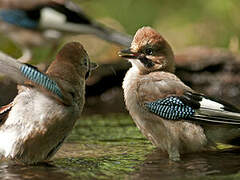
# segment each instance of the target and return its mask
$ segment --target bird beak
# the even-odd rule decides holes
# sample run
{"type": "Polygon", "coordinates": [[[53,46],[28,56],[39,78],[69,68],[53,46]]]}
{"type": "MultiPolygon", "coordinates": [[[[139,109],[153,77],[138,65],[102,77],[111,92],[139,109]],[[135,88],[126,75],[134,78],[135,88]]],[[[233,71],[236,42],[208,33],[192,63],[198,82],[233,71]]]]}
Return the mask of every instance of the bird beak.
{"type": "Polygon", "coordinates": [[[90,61],[89,63],[89,67],[87,72],[85,76],[85,80],[86,79],[90,76],[92,70],[96,70],[94,69],[98,68],[98,64],[90,61]]]}
{"type": "Polygon", "coordinates": [[[118,55],[121,57],[129,59],[136,59],[140,56],[138,55],[140,54],[132,52],[130,48],[126,49],[125,49],[118,52],[118,55]]]}
{"type": "Polygon", "coordinates": [[[90,62],[90,68],[89,68],[91,71],[96,69],[97,67],[98,69],[98,64],[93,62],[90,62]]]}

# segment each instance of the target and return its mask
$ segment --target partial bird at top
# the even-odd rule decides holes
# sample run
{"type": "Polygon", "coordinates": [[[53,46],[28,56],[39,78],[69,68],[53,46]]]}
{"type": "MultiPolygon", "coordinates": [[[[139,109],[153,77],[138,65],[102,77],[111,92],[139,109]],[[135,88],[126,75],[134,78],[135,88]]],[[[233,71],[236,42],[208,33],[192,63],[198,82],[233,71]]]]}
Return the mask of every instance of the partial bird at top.
{"type": "Polygon", "coordinates": [[[220,100],[217,100],[196,92],[182,82],[179,78],[174,75],[174,55],[171,47],[165,39],[156,31],[149,27],[143,27],[137,31],[129,49],[123,50],[119,53],[120,56],[127,59],[131,62],[132,66],[127,73],[124,79],[123,85],[125,102],[130,114],[138,127],[145,136],[155,145],[169,154],[170,159],[179,161],[181,153],[194,152],[208,149],[211,146],[216,147],[217,143],[238,144],[240,137],[240,109],[220,100]]]}
{"type": "MultiPolygon", "coordinates": [[[[33,0],[0,0],[0,19],[5,22],[9,24],[29,30],[35,33],[42,31],[41,35],[46,38],[58,39],[60,35],[59,33],[89,34],[91,34],[109,42],[124,46],[129,46],[132,39],[129,35],[122,33],[116,31],[96,22],[88,17],[77,4],[69,0],[41,0],[37,1],[33,0]]],[[[27,44],[28,46],[37,45],[41,42],[39,33],[36,40],[35,34],[24,44],[18,41],[23,41],[23,37],[19,37],[13,34],[9,36],[21,45],[27,44]],[[20,38],[20,40],[15,39],[20,38]]],[[[10,33],[8,29],[5,29],[6,33],[10,33]]]]}

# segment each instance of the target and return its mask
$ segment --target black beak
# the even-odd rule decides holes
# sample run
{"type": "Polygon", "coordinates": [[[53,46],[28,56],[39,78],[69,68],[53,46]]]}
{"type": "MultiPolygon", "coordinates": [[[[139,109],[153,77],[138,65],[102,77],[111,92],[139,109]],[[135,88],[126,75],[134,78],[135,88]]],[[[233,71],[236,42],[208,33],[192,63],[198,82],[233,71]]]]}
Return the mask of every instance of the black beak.
{"type": "Polygon", "coordinates": [[[140,54],[132,52],[130,48],[126,49],[125,49],[118,52],[118,55],[121,57],[129,59],[136,59],[140,56],[138,55],[140,54]]]}
{"type": "Polygon", "coordinates": [[[87,80],[90,75],[90,71],[87,71],[85,76],[85,80],[87,80]]]}
{"type": "Polygon", "coordinates": [[[89,65],[90,67],[89,68],[91,71],[97,69],[98,68],[98,64],[93,62],[90,62],[89,65]]]}
{"type": "Polygon", "coordinates": [[[87,71],[85,76],[85,80],[89,78],[88,77],[90,76],[92,70],[96,70],[94,69],[98,68],[98,64],[90,61],[89,64],[88,71],[87,71]]]}

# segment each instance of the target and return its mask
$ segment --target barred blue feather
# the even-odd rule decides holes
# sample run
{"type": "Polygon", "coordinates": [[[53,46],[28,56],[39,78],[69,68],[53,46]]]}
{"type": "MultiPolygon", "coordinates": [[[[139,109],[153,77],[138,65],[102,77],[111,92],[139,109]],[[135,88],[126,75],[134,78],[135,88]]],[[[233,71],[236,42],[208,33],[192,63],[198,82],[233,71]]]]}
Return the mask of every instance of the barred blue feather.
{"type": "Polygon", "coordinates": [[[162,99],[160,99],[156,101],[147,103],[145,104],[149,111],[154,113],[161,117],[166,119],[173,120],[186,119],[194,115],[195,111],[193,108],[187,105],[186,105],[177,97],[171,96],[173,97],[169,97],[162,99]]]}
{"type": "Polygon", "coordinates": [[[8,23],[12,24],[26,28],[30,28],[33,29],[38,27],[38,22],[31,19],[27,16],[26,12],[19,10],[0,10],[0,19],[8,23]]]}
{"type": "Polygon", "coordinates": [[[43,87],[51,92],[55,94],[61,98],[63,98],[63,96],[59,87],[56,82],[51,79],[46,75],[42,73],[36,69],[30,66],[26,65],[22,65],[20,69],[21,73],[27,78],[37,84],[43,87]]]}

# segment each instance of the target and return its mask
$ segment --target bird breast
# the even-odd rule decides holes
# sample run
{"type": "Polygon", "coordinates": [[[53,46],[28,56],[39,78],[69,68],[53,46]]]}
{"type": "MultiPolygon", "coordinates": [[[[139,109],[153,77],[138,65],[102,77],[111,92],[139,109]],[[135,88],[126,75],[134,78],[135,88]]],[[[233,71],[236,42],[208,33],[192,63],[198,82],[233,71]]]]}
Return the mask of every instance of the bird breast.
{"type": "MultiPolygon", "coordinates": [[[[123,85],[125,101],[128,110],[130,114],[135,122],[137,126],[141,131],[153,144],[162,149],[168,151],[172,144],[177,147],[181,150],[188,151],[197,151],[203,148],[206,144],[206,138],[203,131],[201,127],[191,123],[182,121],[169,121],[159,117],[148,111],[143,107],[144,100],[144,95],[148,97],[150,96],[144,92],[139,92],[139,86],[140,82],[145,81],[151,82],[151,78],[145,75],[141,75],[136,67],[132,67],[127,73],[124,79],[123,85]],[[143,101],[143,102],[140,102],[139,98],[143,101]]],[[[151,87],[147,87],[157,94],[156,92],[159,92],[159,89],[154,89],[156,88],[149,86],[151,87]]],[[[162,80],[166,73],[162,73],[162,80]]],[[[166,83],[164,80],[158,82],[161,83],[166,83]]]]}
{"type": "Polygon", "coordinates": [[[137,91],[138,83],[140,79],[140,77],[139,70],[134,66],[131,68],[130,68],[125,77],[123,83],[124,95],[125,101],[127,108],[130,112],[130,114],[132,110],[138,108],[137,91]]]}

